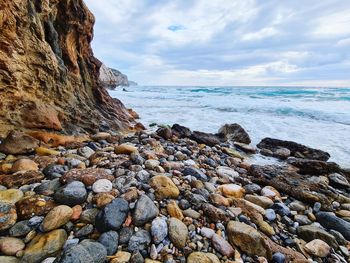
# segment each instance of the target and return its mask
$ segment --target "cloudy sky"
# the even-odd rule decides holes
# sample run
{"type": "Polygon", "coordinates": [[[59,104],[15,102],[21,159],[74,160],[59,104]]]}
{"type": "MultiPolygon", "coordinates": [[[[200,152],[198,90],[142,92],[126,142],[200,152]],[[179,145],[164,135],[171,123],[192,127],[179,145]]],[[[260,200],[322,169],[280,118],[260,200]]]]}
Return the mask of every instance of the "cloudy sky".
{"type": "Polygon", "coordinates": [[[161,0],[84,0],[96,17],[95,34],[93,44],[94,54],[108,66],[118,69],[142,85],[295,85],[318,86],[350,86],[350,0],[285,0],[281,1],[275,0],[161,0]]]}

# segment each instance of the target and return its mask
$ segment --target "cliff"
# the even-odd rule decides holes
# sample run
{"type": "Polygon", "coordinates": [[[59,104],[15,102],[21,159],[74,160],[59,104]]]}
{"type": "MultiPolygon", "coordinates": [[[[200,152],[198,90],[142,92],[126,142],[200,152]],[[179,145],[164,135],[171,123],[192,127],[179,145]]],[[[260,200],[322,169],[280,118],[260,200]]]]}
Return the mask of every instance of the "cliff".
{"type": "Polygon", "coordinates": [[[71,133],[86,131],[95,131],[100,128],[107,129],[129,130],[134,128],[135,124],[134,118],[119,100],[111,98],[99,82],[99,69],[102,63],[94,57],[90,44],[93,36],[94,17],[82,0],[54,0],[50,1],[28,0],[0,1],[0,135],[6,134],[9,130],[14,129],[30,130],[41,129],[71,133]]]}
{"type": "Polygon", "coordinates": [[[102,64],[100,68],[100,72],[99,77],[101,82],[103,86],[109,89],[114,89],[119,86],[130,86],[129,81],[127,76],[119,71],[115,69],[109,68],[103,64],[102,64]]]}

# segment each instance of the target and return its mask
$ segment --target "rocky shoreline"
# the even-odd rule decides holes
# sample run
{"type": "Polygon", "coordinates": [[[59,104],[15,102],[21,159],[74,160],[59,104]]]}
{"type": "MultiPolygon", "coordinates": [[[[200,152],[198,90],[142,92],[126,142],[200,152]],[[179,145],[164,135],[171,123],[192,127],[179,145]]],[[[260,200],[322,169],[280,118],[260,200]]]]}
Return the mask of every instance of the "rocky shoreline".
{"type": "Polygon", "coordinates": [[[331,162],[327,162],[330,157],[328,153],[292,142],[266,138],[255,147],[251,145],[249,136],[239,124],[224,125],[215,135],[192,130],[176,124],[171,127],[160,127],[156,130],[141,131],[125,136],[120,136],[111,132],[100,132],[90,136],[72,137],[39,132],[29,134],[13,131],[0,143],[0,262],[51,262],[62,263],[85,262],[134,262],[187,262],[191,263],[242,262],[349,262],[350,236],[350,172],[331,162]],[[257,156],[263,159],[265,164],[253,163],[257,156]]]}

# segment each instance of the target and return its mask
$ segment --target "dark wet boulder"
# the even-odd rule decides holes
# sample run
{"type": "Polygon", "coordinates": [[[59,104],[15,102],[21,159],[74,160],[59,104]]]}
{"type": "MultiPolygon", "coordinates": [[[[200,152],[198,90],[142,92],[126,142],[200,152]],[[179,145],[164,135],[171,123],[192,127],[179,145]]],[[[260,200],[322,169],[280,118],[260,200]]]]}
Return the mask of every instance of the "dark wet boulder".
{"type": "Polygon", "coordinates": [[[330,158],[330,154],[321,150],[311,148],[295,142],[276,139],[270,138],[265,138],[256,146],[260,149],[266,149],[272,151],[273,153],[277,151],[282,148],[286,148],[290,151],[290,155],[298,158],[302,158],[314,160],[326,161],[330,158]]]}
{"type": "Polygon", "coordinates": [[[203,144],[205,144],[212,147],[213,146],[220,144],[220,140],[219,140],[218,136],[214,135],[214,134],[197,131],[194,131],[190,137],[190,138],[198,143],[203,144]]]}
{"type": "Polygon", "coordinates": [[[301,174],[317,175],[321,175],[339,172],[341,168],[340,167],[340,166],[333,162],[328,162],[316,160],[311,160],[307,159],[295,158],[293,157],[288,159],[288,163],[298,168],[299,170],[298,172],[301,174]]]}
{"type": "Polygon", "coordinates": [[[226,124],[220,128],[218,132],[218,136],[225,141],[229,140],[232,141],[241,143],[250,144],[251,142],[251,140],[248,133],[238,124],[236,123],[232,124],[226,124]]]}
{"type": "Polygon", "coordinates": [[[350,222],[348,222],[338,217],[332,213],[328,212],[318,212],[316,215],[317,221],[325,228],[329,230],[332,229],[337,231],[341,233],[344,237],[346,239],[350,242],[350,222]]]}
{"type": "Polygon", "coordinates": [[[163,138],[163,139],[168,140],[172,138],[172,130],[170,128],[166,127],[161,127],[163,128],[160,128],[156,131],[157,135],[163,138]]]}
{"type": "Polygon", "coordinates": [[[185,138],[190,137],[192,133],[190,129],[184,126],[182,126],[178,124],[174,124],[171,129],[173,134],[180,138],[185,138]]]}

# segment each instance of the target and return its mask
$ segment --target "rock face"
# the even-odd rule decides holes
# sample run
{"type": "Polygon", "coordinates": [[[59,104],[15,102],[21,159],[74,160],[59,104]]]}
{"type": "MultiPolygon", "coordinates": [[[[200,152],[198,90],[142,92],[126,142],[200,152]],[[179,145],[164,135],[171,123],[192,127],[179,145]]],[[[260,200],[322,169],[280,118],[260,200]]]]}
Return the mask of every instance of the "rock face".
{"type": "Polygon", "coordinates": [[[114,89],[119,86],[129,86],[135,82],[133,82],[130,84],[127,76],[119,71],[115,69],[111,68],[109,68],[103,64],[102,64],[100,68],[99,75],[100,81],[104,87],[111,89],[114,89]]]}
{"type": "Polygon", "coordinates": [[[134,128],[134,119],[119,100],[110,97],[99,81],[99,70],[101,63],[94,57],[90,44],[93,37],[93,31],[94,17],[82,0],[44,1],[25,1],[16,0],[12,1],[1,1],[0,6],[0,26],[1,30],[0,41],[0,135],[5,136],[8,131],[19,127],[25,129],[45,129],[69,132],[87,130],[96,130],[100,127],[125,130],[134,128]]]}

